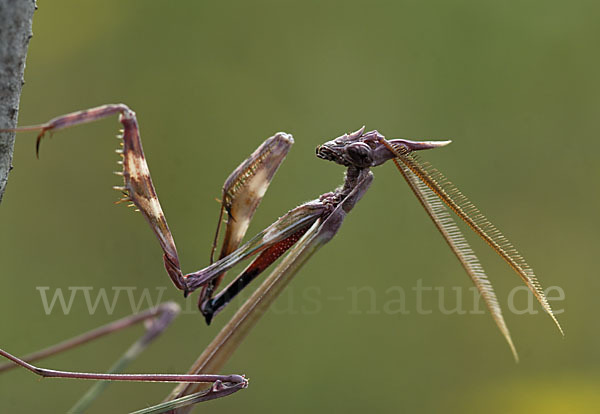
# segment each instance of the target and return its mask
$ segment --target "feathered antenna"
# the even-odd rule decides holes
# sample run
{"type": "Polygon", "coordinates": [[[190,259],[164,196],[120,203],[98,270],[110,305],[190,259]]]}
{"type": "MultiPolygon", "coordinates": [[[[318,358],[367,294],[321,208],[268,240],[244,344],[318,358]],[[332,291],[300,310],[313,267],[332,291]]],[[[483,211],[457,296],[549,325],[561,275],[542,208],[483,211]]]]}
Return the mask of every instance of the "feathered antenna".
{"type": "Polygon", "coordinates": [[[513,350],[513,354],[516,356],[508,330],[501,315],[497,300],[491,286],[476,257],[460,232],[456,233],[454,223],[447,221],[448,217],[442,214],[441,218],[436,216],[440,213],[439,207],[436,203],[442,202],[470,227],[477,234],[519,275],[537,299],[543,308],[550,316],[563,336],[564,332],[555,316],[532,269],[510,241],[483,215],[479,209],[472,203],[438,170],[427,163],[422,163],[416,154],[410,153],[400,145],[394,145],[384,139],[384,145],[396,156],[394,162],[419,200],[467,271],[481,293],[497,324],[513,350]],[[439,200],[431,201],[431,195],[436,195],[439,200]],[[467,247],[461,253],[461,247],[467,247]],[[469,264],[472,259],[476,260],[469,264]]]}
{"type": "MultiPolygon", "coordinates": [[[[392,160],[423,207],[458,259],[480,293],[494,320],[508,344],[516,362],[520,361],[507,326],[503,317],[501,308],[493,287],[486,274],[478,258],[450,214],[448,210],[437,195],[407,167],[397,159],[392,160]]],[[[394,146],[398,153],[407,155],[408,151],[400,146],[394,146]]]]}

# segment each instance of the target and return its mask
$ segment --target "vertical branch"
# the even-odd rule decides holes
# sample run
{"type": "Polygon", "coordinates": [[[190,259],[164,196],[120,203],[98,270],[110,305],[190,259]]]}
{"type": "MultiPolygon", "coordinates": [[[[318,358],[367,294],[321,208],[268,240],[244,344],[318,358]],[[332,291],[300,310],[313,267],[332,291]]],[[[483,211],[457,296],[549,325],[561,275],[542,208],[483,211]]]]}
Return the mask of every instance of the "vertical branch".
{"type": "MultiPolygon", "coordinates": [[[[24,83],[24,72],[27,49],[29,41],[32,36],[32,19],[36,4],[35,0],[0,0],[0,128],[16,128],[21,90],[24,83]]],[[[12,164],[13,148],[15,135],[13,131],[9,133],[0,133],[0,203],[3,196],[12,164]]]]}

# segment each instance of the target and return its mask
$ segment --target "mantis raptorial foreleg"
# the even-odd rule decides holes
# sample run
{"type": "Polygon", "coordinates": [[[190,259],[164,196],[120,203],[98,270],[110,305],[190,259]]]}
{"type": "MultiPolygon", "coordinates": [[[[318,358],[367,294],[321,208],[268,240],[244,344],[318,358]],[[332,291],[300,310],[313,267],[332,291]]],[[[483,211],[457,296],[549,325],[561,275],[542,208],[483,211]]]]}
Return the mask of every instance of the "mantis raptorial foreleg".
{"type": "Polygon", "coordinates": [[[119,113],[119,121],[123,125],[122,134],[117,136],[123,140],[122,149],[117,150],[123,159],[118,163],[122,165],[123,171],[116,174],[123,176],[124,185],[113,187],[125,195],[118,202],[131,202],[137,207],[149,224],[158,239],[163,252],[163,258],[166,269],[174,284],[180,289],[186,289],[174,241],[153,185],[148,167],[142,147],[138,125],[135,113],[123,104],[110,104],[94,108],[80,111],[57,117],[43,124],[35,126],[18,128],[15,131],[39,130],[36,145],[36,152],[38,156],[41,142],[45,135],[69,127],[91,122],[114,115],[119,113]]]}
{"type": "MultiPolygon", "coordinates": [[[[117,114],[123,127],[121,136],[124,148],[117,150],[123,159],[119,163],[124,169],[116,174],[123,176],[124,185],[113,187],[125,195],[119,202],[131,202],[142,214],[155,234],[163,251],[164,265],[175,286],[188,294],[200,286],[204,287],[200,299],[201,303],[210,298],[224,274],[225,270],[198,281],[194,275],[199,272],[183,275],[174,240],[166,220],[153,184],[142,146],[139,128],[135,113],[124,104],[110,104],[61,116],[40,125],[13,129],[15,131],[39,131],[36,144],[36,153],[39,153],[40,144],[45,135],[66,128],[99,120],[117,114]]],[[[224,184],[221,214],[226,211],[228,216],[226,232],[220,257],[224,258],[237,249],[247,230],[250,221],[265,193],[276,171],[293,143],[292,135],[279,133],[264,141],[251,156],[233,171],[224,184]]],[[[278,234],[267,242],[264,238],[259,246],[254,246],[248,254],[235,256],[243,258],[269,248],[290,236],[278,234]]],[[[213,248],[214,253],[221,220],[220,216],[213,248]]]]}

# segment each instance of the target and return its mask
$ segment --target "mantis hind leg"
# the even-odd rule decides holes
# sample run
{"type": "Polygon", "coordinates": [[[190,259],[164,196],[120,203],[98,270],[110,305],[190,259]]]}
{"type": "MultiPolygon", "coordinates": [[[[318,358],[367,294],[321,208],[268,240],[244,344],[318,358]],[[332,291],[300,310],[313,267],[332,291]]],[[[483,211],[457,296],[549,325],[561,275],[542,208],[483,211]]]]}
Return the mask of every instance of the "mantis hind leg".
{"type": "Polygon", "coordinates": [[[0,372],[20,366],[42,377],[50,377],[99,380],[79,400],[69,412],[83,412],[100,394],[108,384],[108,381],[139,381],[162,382],[191,382],[212,383],[212,386],[196,399],[194,403],[226,396],[247,386],[247,381],[243,376],[235,375],[202,375],[168,374],[119,374],[131,362],[156,338],[165,330],[180,312],[180,306],[173,302],[167,302],[136,314],[131,315],[85,333],[76,337],[19,359],[0,348],[0,355],[8,359],[12,362],[0,366],[0,372]],[[146,325],[146,331],[122,356],[106,373],[93,373],[62,371],[40,368],[31,364],[31,362],[54,355],[142,322],[146,325]]]}

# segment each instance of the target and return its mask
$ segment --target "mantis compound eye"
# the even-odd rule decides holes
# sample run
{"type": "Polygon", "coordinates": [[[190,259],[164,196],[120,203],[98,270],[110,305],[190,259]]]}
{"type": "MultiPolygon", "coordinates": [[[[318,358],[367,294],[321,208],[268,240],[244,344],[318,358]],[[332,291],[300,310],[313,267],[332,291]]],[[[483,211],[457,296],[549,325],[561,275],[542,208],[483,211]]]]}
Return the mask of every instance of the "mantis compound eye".
{"type": "Polygon", "coordinates": [[[345,152],[345,158],[353,165],[360,168],[364,168],[368,167],[372,164],[373,160],[372,155],[372,151],[370,146],[362,142],[357,142],[347,145],[345,152]]]}

